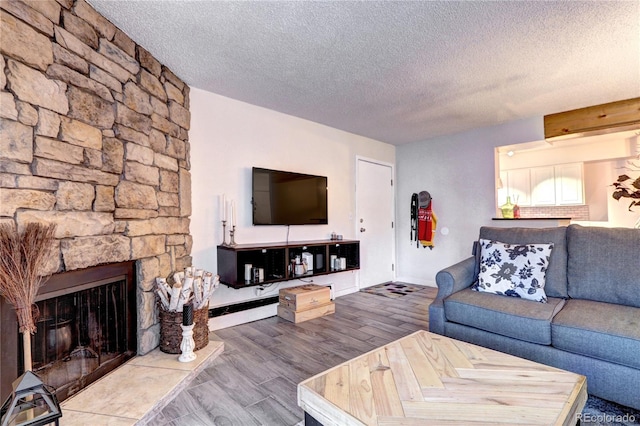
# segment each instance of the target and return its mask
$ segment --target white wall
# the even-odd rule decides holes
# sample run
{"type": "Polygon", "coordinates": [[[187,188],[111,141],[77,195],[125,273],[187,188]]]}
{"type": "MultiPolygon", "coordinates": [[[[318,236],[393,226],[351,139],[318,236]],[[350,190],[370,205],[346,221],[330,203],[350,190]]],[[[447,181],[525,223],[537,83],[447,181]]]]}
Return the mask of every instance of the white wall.
{"type": "Polygon", "coordinates": [[[397,280],[435,286],[435,276],[438,271],[470,256],[473,241],[477,239],[480,225],[492,225],[491,218],[496,216],[495,185],[495,164],[494,147],[543,139],[543,117],[535,117],[505,124],[432,139],[422,142],[397,147],[396,159],[397,183],[396,205],[397,225],[396,233],[397,247],[397,280]],[[423,190],[429,191],[433,199],[433,210],[438,218],[437,232],[434,249],[416,248],[416,241],[410,241],[410,195],[423,190]],[[445,228],[449,229],[447,236],[440,232],[445,228]]]}
{"type": "MultiPolygon", "coordinates": [[[[395,164],[395,147],[390,145],[295,117],[227,98],[216,94],[193,88],[190,93],[191,128],[189,133],[191,149],[192,201],[191,233],[193,237],[193,265],[211,271],[217,271],[216,246],[222,242],[222,230],[219,205],[221,193],[236,202],[237,210],[236,243],[282,242],[286,240],[286,226],[251,226],[251,167],[261,167],[327,176],[329,189],[329,225],[290,226],[289,241],[328,239],[333,230],[347,238],[357,238],[355,231],[355,173],[356,155],[395,164]]],[[[237,290],[221,285],[212,298],[211,307],[222,306],[263,296],[277,295],[277,289],[302,284],[297,280],[283,283],[258,295],[255,287],[237,290]]],[[[345,272],[313,278],[317,283],[333,283],[336,294],[344,294],[356,290],[358,272],[345,272]]]]}
{"type": "Polygon", "coordinates": [[[591,221],[573,221],[571,222],[585,226],[626,227],[634,227],[640,219],[640,208],[636,207],[631,211],[627,210],[631,200],[627,198],[616,201],[612,196],[615,189],[612,185],[621,174],[627,174],[634,179],[640,175],[640,171],[629,168],[629,161],[633,160],[637,165],[640,160],[630,159],[618,159],[585,164],[585,177],[589,176],[589,180],[585,180],[585,188],[587,197],[597,197],[598,200],[596,214],[591,209],[596,203],[589,200],[591,221]]]}
{"type": "Polygon", "coordinates": [[[592,221],[608,221],[608,198],[611,196],[609,188],[613,181],[611,178],[611,170],[615,161],[608,160],[606,161],[588,162],[584,164],[584,179],[583,177],[585,196],[585,202],[589,207],[589,219],[592,221]]]}

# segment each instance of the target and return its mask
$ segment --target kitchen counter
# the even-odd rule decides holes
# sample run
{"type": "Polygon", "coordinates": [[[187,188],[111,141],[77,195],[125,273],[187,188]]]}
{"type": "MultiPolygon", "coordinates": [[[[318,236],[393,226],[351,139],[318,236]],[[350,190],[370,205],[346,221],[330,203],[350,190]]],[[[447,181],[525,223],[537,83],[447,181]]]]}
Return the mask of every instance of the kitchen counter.
{"type": "Polygon", "coordinates": [[[500,227],[521,227],[542,228],[547,227],[568,226],[571,221],[571,217],[561,217],[539,218],[516,218],[512,219],[493,217],[491,226],[500,227]]]}

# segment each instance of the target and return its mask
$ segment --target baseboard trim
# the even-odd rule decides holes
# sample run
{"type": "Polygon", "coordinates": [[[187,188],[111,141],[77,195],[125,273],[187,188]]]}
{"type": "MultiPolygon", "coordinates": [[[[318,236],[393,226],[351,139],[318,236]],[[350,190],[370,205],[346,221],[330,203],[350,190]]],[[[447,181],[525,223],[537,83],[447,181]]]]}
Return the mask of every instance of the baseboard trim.
{"type": "Polygon", "coordinates": [[[279,297],[277,296],[270,297],[243,302],[214,308],[210,308],[208,314],[209,318],[213,318],[225,315],[232,314],[239,312],[257,308],[275,303],[275,304],[279,303],[279,297]]]}
{"type": "Polygon", "coordinates": [[[422,278],[406,276],[397,276],[393,282],[400,282],[408,284],[420,285],[425,286],[437,288],[437,284],[436,284],[435,280],[426,279],[422,278]]]}
{"type": "MultiPolygon", "coordinates": [[[[208,325],[210,331],[213,331],[246,323],[263,319],[277,315],[277,308],[279,301],[278,295],[269,297],[212,308],[209,309],[209,318],[208,325]]],[[[331,291],[331,299],[353,293],[359,290],[355,287],[351,287],[336,291],[333,283],[313,283],[328,287],[331,291]]]]}
{"type": "Polygon", "coordinates": [[[259,320],[275,316],[277,315],[277,309],[278,303],[262,306],[233,313],[210,318],[208,322],[209,330],[213,331],[222,329],[259,320]]]}

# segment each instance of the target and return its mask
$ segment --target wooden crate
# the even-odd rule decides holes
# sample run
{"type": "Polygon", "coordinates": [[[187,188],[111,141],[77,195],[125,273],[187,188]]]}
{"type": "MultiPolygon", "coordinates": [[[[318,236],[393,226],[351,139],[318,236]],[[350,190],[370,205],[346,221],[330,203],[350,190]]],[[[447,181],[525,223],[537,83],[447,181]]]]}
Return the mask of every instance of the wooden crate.
{"type": "Polygon", "coordinates": [[[289,309],[281,305],[277,307],[278,316],[286,320],[297,323],[335,313],[335,302],[329,302],[329,303],[304,310],[296,311],[289,309]]]}
{"type": "Polygon", "coordinates": [[[331,302],[330,297],[330,291],[329,287],[313,284],[298,286],[279,290],[279,302],[281,306],[291,311],[301,311],[320,306],[325,305],[331,302]]]}

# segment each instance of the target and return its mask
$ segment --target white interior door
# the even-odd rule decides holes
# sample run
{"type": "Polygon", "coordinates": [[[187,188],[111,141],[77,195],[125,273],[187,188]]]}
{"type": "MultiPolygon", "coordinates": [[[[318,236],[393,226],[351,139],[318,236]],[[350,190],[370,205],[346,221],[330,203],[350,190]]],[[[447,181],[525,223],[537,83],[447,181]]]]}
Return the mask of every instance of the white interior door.
{"type": "Polygon", "coordinates": [[[395,251],[394,208],[393,169],[390,165],[377,163],[358,158],[357,164],[356,199],[356,218],[357,234],[360,240],[360,289],[374,285],[394,280],[394,255],[395,251]]]}

